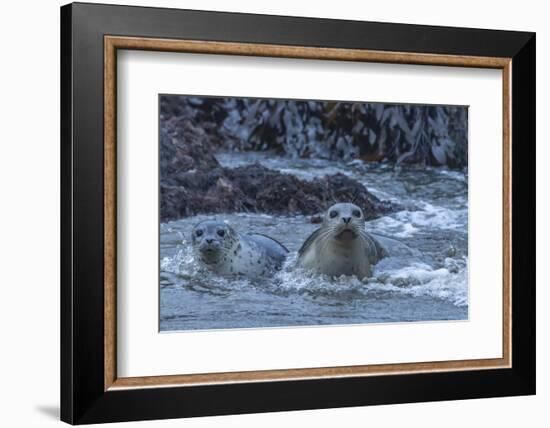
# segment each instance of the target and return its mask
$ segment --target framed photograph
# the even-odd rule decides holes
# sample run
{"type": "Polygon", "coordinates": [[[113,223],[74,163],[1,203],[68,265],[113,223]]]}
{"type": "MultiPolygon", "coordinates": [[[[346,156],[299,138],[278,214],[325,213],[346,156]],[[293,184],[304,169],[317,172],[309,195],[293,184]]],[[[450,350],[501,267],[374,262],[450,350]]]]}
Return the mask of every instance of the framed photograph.
{"type": "Polygon", "coordinates": [[[535,35],[531,33],[75,3],[61,8],[61,248],[61,420],[75,424],[535,394],[535,35]]]}

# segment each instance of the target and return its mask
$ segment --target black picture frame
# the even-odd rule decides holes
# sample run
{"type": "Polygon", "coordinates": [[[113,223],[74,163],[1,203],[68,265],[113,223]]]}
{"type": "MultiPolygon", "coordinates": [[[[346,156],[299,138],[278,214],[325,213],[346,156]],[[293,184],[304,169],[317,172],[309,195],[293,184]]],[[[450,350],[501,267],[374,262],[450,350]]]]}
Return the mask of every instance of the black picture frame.
{"type": "Polygon", "coordinates": [[[61,420],[77,424],[277,411],[535,394],[535,70],[535,33],[259,15],[75,3],[61,7],[61,420]],[[341,378],[279,381],[104,391],[104,246],[103,117],[104,35],[109,35],[359,49],[438,54],[502,57],[512,58],[512,334],[512,367],[507,369],[457,371],[341,378]]]}

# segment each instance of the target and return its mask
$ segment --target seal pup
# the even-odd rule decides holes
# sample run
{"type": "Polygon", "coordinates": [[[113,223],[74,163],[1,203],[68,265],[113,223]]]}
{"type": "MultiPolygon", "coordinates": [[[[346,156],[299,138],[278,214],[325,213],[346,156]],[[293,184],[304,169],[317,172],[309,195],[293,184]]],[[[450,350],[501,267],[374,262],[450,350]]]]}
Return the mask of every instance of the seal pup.
{"type": "Polygon", "coordinates": [[[217,274],[222,275],[243,275],[249,277],[256,277],[266,275],[281,268],[286,258],[288,251],[286,247],[271,237],[260,234],[240,234],[224,222],[213,220],[204,220],[195,225],[192,232],[192,245],[199,264],[217,274]]]}
{"type": "Polygon", "coordinates": [[[334,277],[345,275],[354,275],[361,279],[372,276],[372,266],[388,254],[385,248],[365,230],[365,220],[363,212],[357,205],[350,203],[339,203],[330,207],[324,215],[322,226],[311,234],[306,240],[298,252],[298,266],[334,277]]]}

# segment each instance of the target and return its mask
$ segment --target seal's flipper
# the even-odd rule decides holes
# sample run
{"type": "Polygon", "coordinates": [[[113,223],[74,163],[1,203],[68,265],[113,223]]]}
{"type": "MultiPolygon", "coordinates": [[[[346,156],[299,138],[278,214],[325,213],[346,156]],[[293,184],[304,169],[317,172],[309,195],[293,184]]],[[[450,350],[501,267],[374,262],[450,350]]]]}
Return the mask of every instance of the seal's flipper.
{"type": "Polygon", "coordinates": [[[249,240],[253,242],[265,252],[265,255],[276,262],[279,268],[285,260],[289,251],[285,246],[276,240],[266,235],[256,233],[248,234],[246,236],[249,240]]]}
{"type": "Polygon", "coordinates": [[[287,253],[289,252],[289,251],[284,244],[283,244],[277,240],[276,239],[264,234],[260,233],[250,233],[249,236],[254,237],[259,237],[260,239],[264,238],[268,240],[273,242],[279,246],[287,253]]]}
{"type": "Polygon", "coordinates": [[[362,231],[361,234],[364,239],[365,245],[365,254],[369,259],[371,264],[375,264],[380,260],[388,256],[389,254],[385,246],[380,243],[374,236],[370,234],[365,231],[362,231]]]}

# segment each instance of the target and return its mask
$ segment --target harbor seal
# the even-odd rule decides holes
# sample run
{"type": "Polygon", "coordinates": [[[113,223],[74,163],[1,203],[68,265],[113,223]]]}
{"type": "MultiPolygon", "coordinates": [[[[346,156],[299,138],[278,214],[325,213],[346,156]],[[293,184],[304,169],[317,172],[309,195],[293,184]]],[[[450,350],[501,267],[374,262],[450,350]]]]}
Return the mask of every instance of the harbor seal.
{"type": "Polygon", "coordinates": [[[350,203],[339,203],[330,207],[324,215],[322,226],[311,234],[303,244],[298,253],[298,266],[334,277],[342,275],[354,275],[361,279],[372,276],[372,266],[388,255],[387,250],[372,236],[365,229],[365,220],[363,212],[357,205],[350,203]]]}
{"type": "Polygon", "coordinates": [[[213,220],[200,221],[192,230],[192,243],[195,254],[201,266],[219,275],[243,275],[249,277],[256,277],[266,275],[281,268],[286,258],[288,251],[283,245],[271,237],[260,234],[240,234],[224,222],[213,220]]]}

